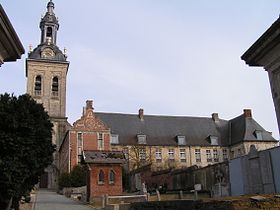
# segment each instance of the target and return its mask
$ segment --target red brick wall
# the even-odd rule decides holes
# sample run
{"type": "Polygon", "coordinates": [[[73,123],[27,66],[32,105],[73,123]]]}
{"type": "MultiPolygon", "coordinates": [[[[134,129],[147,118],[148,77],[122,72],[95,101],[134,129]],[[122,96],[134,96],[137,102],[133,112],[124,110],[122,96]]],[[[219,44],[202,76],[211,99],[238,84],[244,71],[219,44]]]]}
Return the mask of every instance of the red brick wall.
{"type": "MultiPolygon", "coordinates": [[[[71,170],[72,170],[74,166],[78,164],[78,160],[77,157],[78,153],[77,146],[77,135],[80,131],[82,133],[83,143],[83,150],[98,150],[97,143],[97,133],[99,133],[95,131],[89,132],[91,131],[75,130],[71,130],[69,136],[70,136],[71,148],[70,155],[71,157],[70,162],[71,166],[71,170]]],[[[107,131],[106,133],[103,133],[104,137],[104,150],[110,150],[110,135],[107,131]]]]}
{"type": "Polygon", "coordinates": [[[90,184],[90,197],[105,195],[105,194],[112,195],[121,195],[123,191],[122,186],[122,169],[121,165],[117,164],[111,165],[106,165],[92,164],[90,165],[91,171],[89,171],[90,175],[90,180],[89,178],[90,184]],[[105,179],[104,180],[104,184],[100,185],[99,183],[98,185],[98,178],[99,172],[101,169],[103,170],[105,179]],[[112,169],[115,173],[115,183],[113,184],[109,184],[109,173],[112,169]]]}
{"type": "Polygon", "coordinates": [[[70,131],[70,165],[71,171],[76,164],[77,166],[77,135],[76,131],[70,131]]]}

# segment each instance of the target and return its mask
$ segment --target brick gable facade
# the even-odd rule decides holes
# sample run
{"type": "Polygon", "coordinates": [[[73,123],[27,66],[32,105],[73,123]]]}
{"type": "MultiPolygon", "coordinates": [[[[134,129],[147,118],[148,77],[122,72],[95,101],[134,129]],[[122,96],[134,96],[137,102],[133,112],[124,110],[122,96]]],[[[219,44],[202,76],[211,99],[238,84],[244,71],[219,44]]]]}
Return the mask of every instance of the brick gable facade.
{"type": "Polygon", "coordinates": [[[111,151],[110,140],[110,129],[97,117],[93,111],[93,101],[87,101],[86,106],[83,110],[83,114],[81,118],[74,123],[72,128],[69,130],[62,143],[59,150],[60,158],[60,172],[69,172],[78,164],[86,163],[88,167],[88,178],[87,182],[88,194],[88,199],[91,200],[94,196],[98,196],[106,194],[111,195],[117,195],[121,194],[123,190],[122,185],[122,166],[124,157],[122,152],[111,151]],[[102,170],[104,174],[104,182],[98,182],[99,176],[99,172],[102,170]],[[93,156],[85,159],[86,156],[85,151],[93,156]],[[110,175],[114,177],[114,181],[109,182],[110,175]]]}

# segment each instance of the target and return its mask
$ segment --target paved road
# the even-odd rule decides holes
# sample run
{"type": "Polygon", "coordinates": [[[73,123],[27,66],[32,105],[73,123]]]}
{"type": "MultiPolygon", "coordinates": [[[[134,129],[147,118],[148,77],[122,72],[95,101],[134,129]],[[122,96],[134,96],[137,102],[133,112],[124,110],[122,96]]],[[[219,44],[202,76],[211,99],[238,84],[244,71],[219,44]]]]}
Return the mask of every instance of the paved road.
{"type": "Polygon", "coordinates": [[[48,190],[44,190],[40,189],[37,193],[36,203],[35,206],[35,210],[93,210],[93,208],[88,207],[90,206],[83,205],[79,203],[67,198],[64,196],[48,190]]]}

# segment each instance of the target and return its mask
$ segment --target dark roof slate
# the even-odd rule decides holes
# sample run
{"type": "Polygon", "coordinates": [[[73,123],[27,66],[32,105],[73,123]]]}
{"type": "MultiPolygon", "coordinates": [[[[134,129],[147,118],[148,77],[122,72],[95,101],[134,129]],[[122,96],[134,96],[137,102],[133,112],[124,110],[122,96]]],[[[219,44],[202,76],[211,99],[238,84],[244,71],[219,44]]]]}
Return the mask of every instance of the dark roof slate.
{"type": "Polygon", "coordinates": [[[252,118],[245,118],[243,114],[240,116],[229,121],[220,119],[216,122],[211,118],[202,117],[168,116],[146,115],[142,121],[137,114],[106,113],[98,112],[95,115],[100,119],[111,129],[111,134],[119,134],[119,144],[124,145],[137,145],[137,135],[142,134],[146,135],[146,145],[171,146],[177,146],[178,144],[175,138],[179,135],[185,136],[186,140],[186,145],[193,146],[211,146],[209,136],[218,136],[218,145],[223,146],[227,146],[244,141],[258,141],[254,133],[257,130],[262,131],[263,137],[263,141],[276,141],[269,132],[265,130],[252,118]]]}
{"type": "Polygon", "coordinates": [[[256,131],[261,131],[262,133],[263,140],[261,141],[276,141],[272,136],[270,132],[267,131],[252,118],[245,118],[243,114],[229,121],[231,126],[231,135],[232,133],[231,140],[231,145],[239,143],[243,141],[256,141],[258,140],[255,134],[256,131]]]}
{"type": "Polygon", "coordinates": [[[177,145],[176,138],[179,135],[185,136],[187,145],[211,145],[208,139],[210,134],[218,137],[219,145],[224,145],[228,143],[223,140],[228,138],[227,120],[219,120],[219,122],[214,122],[212,118],[194,117],[170,116],[165,116],[145,115],[143,120],[139,119],[138,115],[130,114],[106,113],[95,113],[97,117],[101,119],[111,130],[111,134],[118,134],[120,144],[125,145],[132,145],[137,144],[137,135],[142,134],[146,135],[147,145],[177,145]]]}
{"type": "Polygon", "coordinates": [[[33,51],[29,53],[28,58],[33,59],[49,60],[54,61],[67,62],[67,58],[65,54],[63,54],[63,53],[56,45],[52,44],[49,45],[45,43],[38,45],[33,51]],[[41,54],[42,52],[45,48],[50,48],[54,51],[55,55],[54,57],[43,58],[41,54]]]}
{"type": "Polygon", "coordinates": [[[84,153],[84,159],[85,163],[108,163],[117,164],[121,164],[125,162],[125,158],[123,152],[119,151],[89,151],[85,150],[84,153]]]}

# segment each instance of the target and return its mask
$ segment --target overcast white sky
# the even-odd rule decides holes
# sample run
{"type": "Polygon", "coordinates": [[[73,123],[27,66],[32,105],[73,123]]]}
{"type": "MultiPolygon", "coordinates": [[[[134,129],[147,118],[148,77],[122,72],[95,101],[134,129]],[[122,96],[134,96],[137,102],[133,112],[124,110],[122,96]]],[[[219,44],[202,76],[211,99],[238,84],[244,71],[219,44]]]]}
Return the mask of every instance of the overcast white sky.
{"type": "MultiPolygon", "coordinates": [[[[274,137],[279,138],[276,118],[267,73],[261,68],[248,67],[239,57],[262,35],[279,16],[280,10],[280,1],[270,0],[214,0],[210,1],[204,0],[84,0],[80,1],[68,0],[54,0],[55,6],[55,13],[59,18],[60,28],[58,32],[58,45],[60,49],[67,48],[70,65],[67,82],[67,115],[71,123],[80,118],[85,101],[89,99],[94,100],[95,111],[131,113],[137,113],[139,108],[143,108],[146,114],[197,116],[210,117],[213,112],[217,112],[222,119],[230,119],[242,114],[244,108],[252,108],[253,116],[266,130],[273,132],[274,137]]],[[[41,15],[45,13],[48,0],[0,0],[27,52],[30,43],[35,47],[39,44],[40,38],[39,24],[41,15]]],[[[26,90],[25,65],[26,53],[19,62],[5,63],[0,70],[0,93],[8,92],[17,95],[24,94],[26,90]]]]}

